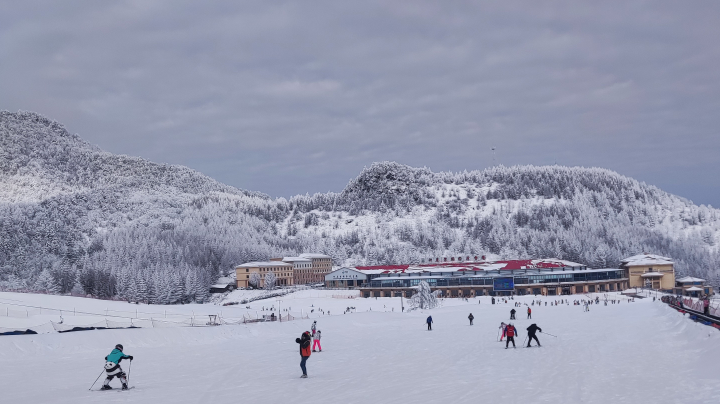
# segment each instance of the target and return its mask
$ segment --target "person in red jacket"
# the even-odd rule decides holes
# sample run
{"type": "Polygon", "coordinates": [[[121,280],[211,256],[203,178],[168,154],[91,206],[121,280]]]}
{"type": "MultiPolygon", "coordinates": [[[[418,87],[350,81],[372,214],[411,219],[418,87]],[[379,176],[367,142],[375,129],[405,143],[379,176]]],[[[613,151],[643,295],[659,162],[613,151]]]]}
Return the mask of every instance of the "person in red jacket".
{"type": "Polygon", "coordinates": [[[513,324],[508,324],[506,328],[506,349],[508,349],[510,341],[511,342],[513,343],[513,347],[516,348],[515,342],[514,340],[514,336],[517,335],[517,330],[514,326],[513,324]]]}
{"type": "Polygon", "coordinates": [[[530,307],[528,307],[527,310],[527,319],[532,319],[532,311],[530,307]]]}
{"type": "Polygon", "coordinates": [[[303,372],[302,378],[307,378],[306,361],[310,357],[311,353],[311,335],[309,331],[307,331],[302,334],[300,338],[296,338],[296,343],[300,344],[300,349],[301,361],[300,366],[303,372]]]}

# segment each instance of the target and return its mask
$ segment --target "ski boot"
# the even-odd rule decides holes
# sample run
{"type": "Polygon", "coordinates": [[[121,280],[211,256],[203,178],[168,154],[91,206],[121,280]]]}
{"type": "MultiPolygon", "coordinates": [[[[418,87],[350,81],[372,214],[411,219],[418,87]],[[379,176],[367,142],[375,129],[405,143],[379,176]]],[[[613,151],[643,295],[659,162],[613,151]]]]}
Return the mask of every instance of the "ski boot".
{"type": "Polygon", "coordinates": [[[304,374],[300,377],[302,378],[306,378],[309,377],[305,374],[304,374]]]}
{"type": "Polygon", "coordinates": [[[112,390],[112,387],[108,385],[103,385],[100,390],[112,390]]]}
{"type": "Polygon", "coordinates": [[[123,385],[122,383],[122,390],[128,390],[128,386],[125,382],[123,385]]]}

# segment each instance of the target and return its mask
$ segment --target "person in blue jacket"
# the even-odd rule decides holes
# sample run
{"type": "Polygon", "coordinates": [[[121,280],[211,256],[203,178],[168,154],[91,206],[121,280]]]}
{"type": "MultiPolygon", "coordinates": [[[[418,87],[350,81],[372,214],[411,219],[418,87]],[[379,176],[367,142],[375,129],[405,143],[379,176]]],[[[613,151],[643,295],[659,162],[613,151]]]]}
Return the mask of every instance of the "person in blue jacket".
{"type": "Polygon", "coordinates": [[[433,321],[431,316],[429,316],[426,321],[427,322],[428,330],[432,330],[432,325],[433,321]]]}
{"type": "Polygon", "coordinates": [[[123,354],[123,347],[121,344],[117,344],[111,353],[105,357],[106,362],[105,367],[107,376],[101,390],[107,390],[112,389],[109,384],[114,377],[118,377],[121,381],[123,390],[127,390],[128,388],[126,375],[120,366],[120,362],[125,359],[133,360],[133,356],[123,354]]]}

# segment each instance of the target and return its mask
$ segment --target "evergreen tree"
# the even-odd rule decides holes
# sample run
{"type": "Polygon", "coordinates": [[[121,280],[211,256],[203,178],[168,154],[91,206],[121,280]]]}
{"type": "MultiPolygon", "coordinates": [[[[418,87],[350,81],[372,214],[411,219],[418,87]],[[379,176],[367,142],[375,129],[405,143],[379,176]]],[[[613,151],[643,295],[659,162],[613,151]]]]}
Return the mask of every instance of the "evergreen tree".
{"type": "Polygon", "coordinates": [[[48,269],[44,269],[40,274],[35,284],[35,290],[42,293],[55,294],[60,294],[60,287],[52,274],[48,269]]]}
{"type": "Polygon", "coordinates": [[[438,299],[439,291],[432,292],[429,284],[425,281],[420,281],[416,292],[409,301],[410,305],[410,310],[417,309],[431,309],[437,307],[439,303],[438,299]]]}

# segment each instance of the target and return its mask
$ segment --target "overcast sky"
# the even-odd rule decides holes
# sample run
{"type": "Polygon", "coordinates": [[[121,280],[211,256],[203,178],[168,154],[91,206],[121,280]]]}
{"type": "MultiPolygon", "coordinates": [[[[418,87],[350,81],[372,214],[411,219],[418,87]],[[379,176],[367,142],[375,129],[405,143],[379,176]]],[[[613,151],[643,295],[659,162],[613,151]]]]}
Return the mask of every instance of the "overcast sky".
{"type": "Polygon", "coordinates": [[[600,2],[557,1],[498,2],[344,1],[282,2],[118,1],[34,1],[0,2],[0,109],[35,111],[64,124],[70,131],[112,153],[141,156],[152,161],[186,165],[233,186],[279,196],[341,190],[349,180],[374,161],[391,160],[436,171],[481,169],[495,164],[556,164],[606,167],[703,204],[720,205],[720,1],[634,1],[600,2]]]}

